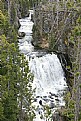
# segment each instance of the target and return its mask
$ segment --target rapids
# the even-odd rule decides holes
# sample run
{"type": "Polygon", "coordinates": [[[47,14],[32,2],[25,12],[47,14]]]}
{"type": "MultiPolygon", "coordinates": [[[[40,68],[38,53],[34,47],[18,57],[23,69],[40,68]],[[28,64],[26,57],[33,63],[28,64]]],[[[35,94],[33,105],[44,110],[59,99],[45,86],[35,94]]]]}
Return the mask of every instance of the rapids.
{"type": "Polygon", "coordinates": [[[33,47],[31,43],[32,39],[32,32],[33,24],[34,24],[31,20],[31,15],[33,12],[31,9],[29,17],[23,18],[25,19],[20,19],[19,21],[21,25],[20,29],[19,27],[19,32],[24,32],[26,34],[24,38],[20,39],[19,40],[19,44],[18,42],[20,52],[25,54],[25,55],[29,62],[29,67],[31,71],[34,75],[34,80],[32,85],[36,90],[35,94],[34,95],[35,99],[33,103],[34,106],[35,104],[36,110],[36,119],[35,117],[34,121],[46,121],[44,113],[44,106],[47,105],[48,105],[51,110],[55,111],[55,109],[61,106],[64,106],[65,104],[65,102],[63,100],[63,93],[65,89],[67,86],[65,79],[63,70],[60,62],[57,56],[58,55],[52,54],[47,54],[42,52],[34,51],[34,45],[33,47]],[[43,57],[38,57],[39,54],[43,55],[41,56],[43,57]],[[42,118],[39,117],[42,115],[42,118]]]}

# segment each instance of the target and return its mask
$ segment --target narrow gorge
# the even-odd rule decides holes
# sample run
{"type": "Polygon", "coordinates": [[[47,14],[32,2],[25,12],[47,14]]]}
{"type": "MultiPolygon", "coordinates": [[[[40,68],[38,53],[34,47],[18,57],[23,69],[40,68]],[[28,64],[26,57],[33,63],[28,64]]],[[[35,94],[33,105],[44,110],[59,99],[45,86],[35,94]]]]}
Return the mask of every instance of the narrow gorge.
{"type": "Polygon", "coordinates": [[[0,121],[81,121],[81,1],[79,0],[0,0],[0,121]]]}
{"type": "Polygon", "coordinates": [[[57,56],[57,55],[52,52],[51,54],[38,49],[39,50],[34,50],[34,46],[32,46],[31,42],[33,38],[32,37],[32,32],[33,24],[34,24],[31,20],[31,16],[33,12],[33,10],[30,10],[30,12],[29,17],[24,18],[19,20],[21,25],[19,29],[19,32],[24,32],[26,36],[21,39],[19,39],[19,51],[20,49],[21,53],[24,53],[26,57],[29,61],[29,67],[32,73],[34,74],[33,89],[35,89],[34,100],[35,100],[33,104],[34,106],[35,104],[36,112],[36,119],[33,120],[36,121],[45,121],[46,119],[45,114],[46,110],[44,110],[44,107],[47,106],[51,110],[52,114],[51,113],[47,118],[47,120],[52,120],[52,116],[55,111],[56,110],[60,108],[65,105],[64,99],[63,98],[63,94],[64,92],[67,88],[66,79],[65,79],[63,70],[60,62],[57,56]],[[51,115],[51,117],[49,116],[51,115]]]}

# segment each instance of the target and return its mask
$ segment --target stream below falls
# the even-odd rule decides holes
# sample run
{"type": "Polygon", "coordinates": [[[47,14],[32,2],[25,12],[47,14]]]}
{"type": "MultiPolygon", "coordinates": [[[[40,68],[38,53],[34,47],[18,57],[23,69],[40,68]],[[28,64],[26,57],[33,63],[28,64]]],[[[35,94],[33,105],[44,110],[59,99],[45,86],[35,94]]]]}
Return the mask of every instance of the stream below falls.
{"type": "Polygon", "coordinates": [[[19,43],[18,42],[20,52],[24,54],[28,60],[29,62],[29,67],[31,71],[34,75],[34,80],[32,85],[34,89],[35,87],[36,89],[36,91],[34,95],[35,99],[33,105],[35,105],[36,109],[35,115],[36,113],[36,119],[35,117],[34,121],[46,121],[44,114],[44,105],[50,106],[49,107],[52,111],[52,112],[59,107],[64,106],[65,104],[65,102],[63,100],[63,93],[67,86],[65,79],[63,70],[60,62],[58,58],[54,53],[50,54],[45,53],[47,52],[38,51],[40,50],[36,51],[34,49],[34,45],[33,47],[31,43],[32,39],[32,32],[33,24],[34,24],[31,20],[31,15],[33,12],[31,9],[30,12],[29,17],[24,18],[19,20],[20,24],[19,32],[23,32],[25,33],[25,37],[21,38],[23,39],[18,39],[19,43]],[[40,118],[41,116],[42,114],[42,118],[40,118]]]}

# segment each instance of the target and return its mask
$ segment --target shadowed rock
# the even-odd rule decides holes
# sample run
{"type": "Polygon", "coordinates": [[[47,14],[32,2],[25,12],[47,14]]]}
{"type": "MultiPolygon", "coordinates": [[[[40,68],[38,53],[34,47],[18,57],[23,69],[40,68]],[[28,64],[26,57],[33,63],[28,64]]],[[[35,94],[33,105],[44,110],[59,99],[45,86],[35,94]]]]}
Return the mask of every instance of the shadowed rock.
{"type": "Polygon", "coordinates": [[[18,37],[16,38],[21,39],[25,36],[25,33],[23,32],[18,32],[18,37]]]}

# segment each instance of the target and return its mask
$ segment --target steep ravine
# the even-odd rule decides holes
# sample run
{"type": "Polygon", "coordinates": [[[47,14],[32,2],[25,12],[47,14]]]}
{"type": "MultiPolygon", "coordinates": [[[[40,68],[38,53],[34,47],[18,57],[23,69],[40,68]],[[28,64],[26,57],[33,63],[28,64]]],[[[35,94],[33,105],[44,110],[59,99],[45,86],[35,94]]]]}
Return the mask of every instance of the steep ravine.
{"type": "MultiPolygon", "coordinates": [[[[34,50],[34,45],[33,47],[31,43],[32,39],[32,28],[34,23],[31,20],[31,15],[33,11],[30,11],[30,15],[24,19],[21,19],[19,20],[21,25],[19,29],[19,32],[24,32],[26,36],[21,39],[19,39],[19,48],[22,54],[23,53],[24,53],[26,57],[29,61],[29,66],[31,71],[34,75],[33,88],[37,88],[36,89],[34,96],[35,100],[33,104],[34,106],[35,104],[36,112],[35,110],[36,115],[36,119],[35,117],[34,121],[40,121],[51,120],[51,118],[55,119],[55,121],[57,121],[59,120],[58,114],[54,116],[54,113],[56,109],[60,108],[65,105],[65,102],[63,100],[63,93],[67,86],[65,76],[64,78],[64,73],[60,62],[57,56],[57,55],[52,52],[51,54],[47,54],[47,52],[38,50],[34,50]],[[46,107],[49,107],[51,114],[48,115],[46,120],[46,107]],[[42,115],[42,119],[41,117],[42,115]],[[50,120],[49,118],[50,116],[50,120]],[[57,119],[58,117],[58,120],[57,119]]],[[[64,118],[62,117],[60,116],[60,118],[64,118]]]]}

